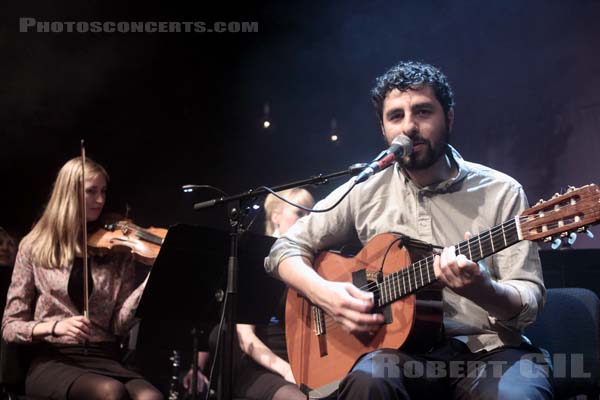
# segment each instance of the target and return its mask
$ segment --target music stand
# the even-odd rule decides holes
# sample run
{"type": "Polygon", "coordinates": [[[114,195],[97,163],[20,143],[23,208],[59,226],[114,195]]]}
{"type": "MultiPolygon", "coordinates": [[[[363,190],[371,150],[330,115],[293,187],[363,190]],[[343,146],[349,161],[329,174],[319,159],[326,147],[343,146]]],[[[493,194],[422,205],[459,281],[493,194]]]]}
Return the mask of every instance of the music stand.
{"type": "MultiPolygon", "coordinates": [[[[137,316],[145,320],[168,320],[176,326],[178,321],[218,322],[220,314],[218,301],[214,293],[225,290],[227,273],[222,267],[229,254],[229,232],[208,227],[180,224],[169,228],[154,265],[136,313],[137,316]]],[[[246,231],[241,237],[238,248],[239,260],[237,323],[268,324],[285,290],[285,284],[267,275],[264,269],[264,260],[276,239],[246,231]]]]}
{"type": "MultiPolygon", "coordinates": [[[[228,254],[228,232],[208,227],[179,224],[169,228],[138,307],[136,316],[146,319],[183,319],[203,321],[218,321],[219,315],[215,293],[218,289],[224,289],[226,277],[222,265],[228,254]]],[[[282,282],[267,275],[264,269],[264,260],[276,239],[247,231],[242,237],[239,247],[239,292],[238,323],[267,324],[275,311],[275,307],[286,287],[282,282]]]]}

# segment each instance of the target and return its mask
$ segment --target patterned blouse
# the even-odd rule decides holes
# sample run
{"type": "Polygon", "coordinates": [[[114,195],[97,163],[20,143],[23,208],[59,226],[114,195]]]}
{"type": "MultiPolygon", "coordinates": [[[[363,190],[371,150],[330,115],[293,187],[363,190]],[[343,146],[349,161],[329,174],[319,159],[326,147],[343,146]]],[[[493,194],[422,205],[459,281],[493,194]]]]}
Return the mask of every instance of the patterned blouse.
{"type": "MultiPolygon", "coordinates": [[[[33,328],[39,323],[49,321],[58,321],[81,314],[69,295],[68,285],[73,266],[62,268],[49,268],[32,264],[29,249],[20,249],[17,255],[2,322],[2,336],[7,342],[28,343],[33,342],[33,328]]],[[[89,264],[94,287],[89,300],[89,317],[92,323],[90,342],[111,342],[116,340],[116,336],[124,335],[133,324],[135,311],[142,295],[146,281],[134,289],[135,270],[135,262],[130,254],[121,253],[102,257],[91,257],[89,264]]],[[[50,335],[39,339],[56,343],[77,343],[76,339],[68,336],[54,337],[50,335]]]]}

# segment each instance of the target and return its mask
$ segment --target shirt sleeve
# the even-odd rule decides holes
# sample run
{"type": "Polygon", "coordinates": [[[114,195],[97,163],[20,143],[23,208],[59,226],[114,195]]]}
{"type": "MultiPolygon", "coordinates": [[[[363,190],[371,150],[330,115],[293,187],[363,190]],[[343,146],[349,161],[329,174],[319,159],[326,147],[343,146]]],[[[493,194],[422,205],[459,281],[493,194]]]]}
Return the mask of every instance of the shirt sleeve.
{"type": "MultiPolygon", "coordinates": [[[[339,205],[332,210],[325,213],[312,213],[300,219],[289,229],[287,233],[276,241],[271,249],[269,256],[265,260],[265,268],[268,273],[274,276],[278,276],[277,270],[280,263],[287,258],[294,256],[306,257],[312,264],[317,253],[340,246],[351,240],[355,236],[354,220],[352,210],[352,197],[356,192],[356,187],[348,196],[341,201],[339,205]]],[[[314,209],[325,209],[336,203],[350,187],[351,180],[335,190],[327,197],[315,205],[314,209]]]]}
{"type": "MultiPolygon", "coordinates": [[[[542,309],[545,299],[545,289],[537,243],[525,240],[494,256],[495,270],[499,282],[509,285],[516,289],[520,295],[522,307],[519,313],[508,320],[496,320],[501,324],[521,331],[536,320],[538,312],[542,309]]],[[[504,221],[522,213],[529,205],[523,189],[519,186],[508,193],[502,217],[504,221]]]]}
{"type": "Polygon", "coordinates": [[[2,322],[2,336],[5,341],[17,343],[30,343],[33,339],[33,330],[36,325],[43,321],[37,321],[33,320],[34,316],[36,299],[35,277],[33,271],[33,266],[27,253],[20,248],[16,258],[10,286],[7,293],[7,300],[2,322]]]}
{"type": "Polygon", "coordinates": [[[129,255],[122,261],[123,265],[122,269],[121,283],[113,316],[112,330],[115,335],[122,336],[126,334],[133,325],[135,321],[135,313],[146,285],[147,279],[142,282],[137,288],[134,287],[135,283],[135,267],[136,263],[132,256],[129,255]]]}

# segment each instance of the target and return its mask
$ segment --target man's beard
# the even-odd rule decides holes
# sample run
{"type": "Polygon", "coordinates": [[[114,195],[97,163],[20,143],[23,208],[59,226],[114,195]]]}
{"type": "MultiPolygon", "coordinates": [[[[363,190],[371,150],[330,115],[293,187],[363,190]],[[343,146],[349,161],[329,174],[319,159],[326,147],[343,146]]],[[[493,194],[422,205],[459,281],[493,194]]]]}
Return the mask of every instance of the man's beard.
{"type": "Polygon", "coordinates": [[[412,138],[413,145],[422,144],[425,146],[418,154],[414,152],[404,159],[402,164],[405,169],[409,171],[414,170],[423,170],[428,168],[435,164],[445,154],[447,147],[449,135],[448,129],[444,126],[445,133],[441,141],[434,147],[429,140],[422,138],[419,133],[412,138]]]}

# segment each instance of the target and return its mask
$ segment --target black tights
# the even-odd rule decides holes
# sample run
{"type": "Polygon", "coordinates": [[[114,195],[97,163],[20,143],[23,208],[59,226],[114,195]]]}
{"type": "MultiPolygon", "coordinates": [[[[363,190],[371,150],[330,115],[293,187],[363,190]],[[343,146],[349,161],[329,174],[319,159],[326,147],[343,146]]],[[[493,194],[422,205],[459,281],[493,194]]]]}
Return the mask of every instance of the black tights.
{"type": "Polygon", "coordinates": [[[273,400],[304,400],[308,397],[298,389],[298,387],[292,384],[288,384],[281,387],[276,391],[272,399],[273,400]]]}
{"type": "Polygon", "coordinates": [[[75,380],[71,387],[67,396],[68,400],[124,400],[128,399],[139,400],[162,400],[163,396],[155,387],[145,380],[141,379],[132,379],[124,383],[114,378],[92,373],[81,375],[81,376],[75,380]]]}

